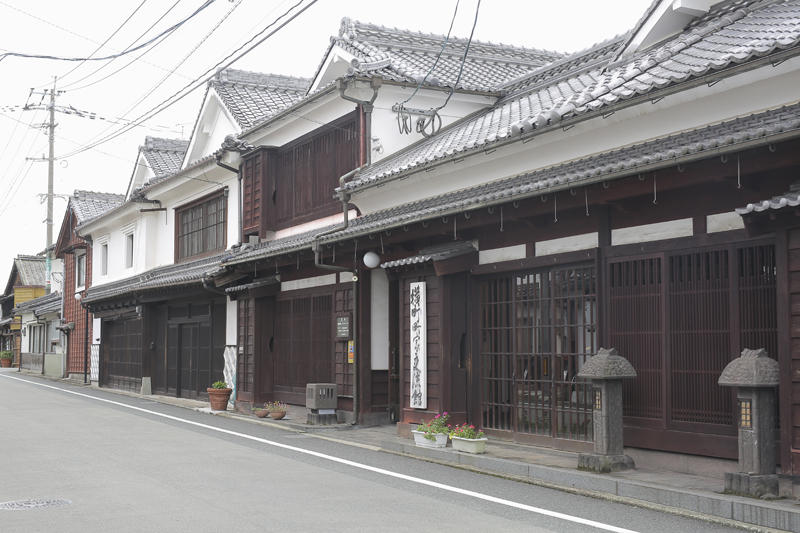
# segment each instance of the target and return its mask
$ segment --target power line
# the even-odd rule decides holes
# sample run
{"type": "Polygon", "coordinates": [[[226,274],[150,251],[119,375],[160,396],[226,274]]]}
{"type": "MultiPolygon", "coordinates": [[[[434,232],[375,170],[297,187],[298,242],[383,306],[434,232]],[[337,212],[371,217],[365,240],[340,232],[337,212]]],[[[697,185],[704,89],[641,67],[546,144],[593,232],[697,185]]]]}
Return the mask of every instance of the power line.
{"type": "Polygon", "coordinates": [[[216,0],[206,0],[197,10],[188,17],[165,30],[146,42],[117,54],[98,58],[90,57],[84,58],[62,57],[46,55],[26,54],[15,52],[7,52],[0,54],[0,61],[10,56],[34,59],[46,59],[64,61],[103,61],[120,57],[139,50],[149,45],[165,35],[174,31],[214,2],[216,0]]]}
{"type": "MultiPolygon", "coordinates": [[[[142,54],[111,74],[77,89],[72,89],[72,91],[80,90],[100,82],[126,68],[145,55],[162,43],[166,36],[157,44],[145,50],[142,54]]],[[[177,6],[180,0],[175,0],[177,1],[146,30],[129,45],[123,51],[123,53],[127,52],[134,44],[142,38],[177,6]]],[[[116,57],[93,72],[76,81],[64,86],[65,89],[73,86],[85,80],[108,66],[118,58],[116,57]]]]}
{"type": "MultiPolygon", "coordinates": [[[[138,127],[142,124],[134,124],[124,117],[135,109],[149,96],[169,78],[169,75],[176,71],[213,33],[233,12],[237,7],[241,4],[242,0],[237,0],[235,4],[195,46],[191,51],[187,54],[158,82],[132,104],[123,113],[121,118],[114,119],[120,121],[125,120],[134,127],[138,127]]],[[[105,129],[90,139],[89,143],[102,135],[110,129],[110,127],[105,129]]],[[[177,133],[173,130],[170,130],[166,127],[164,127],[167,131],[177,133]]],[[[183,136],[182,130],[180,135],[183,136]]]]}
{"type": "MultiPolygon", "coordinates": [[[[156,114],[170,107],[186,96],[193,90],[210,80],[214,75],[208,73],[227,68],[295,19],[319,0],[311,0],[309,4],[302,8],[279,26],[243,52],[223,65],[223,63],[269,29],[305,1],[301,0],[278,17],[275,21],[266,27],[226,58],[220,61],[201,75],[158,105],[135,120],[134,124],[138,124],[150,118],[156,114]]],[[[66,154],[64,157],[72,156],[117,137],[130,130],[133,125],[123,128],[85,147],[66,154]]]]}
{"type": "MultiPolygon", "coordinates": [[[[14,6],[12,6],[4,2],[0,1],[0,5],[3,5],[20,13],[29,17],[56,28],[60,30],[92,43],[95,44],[100,44],[99,42],[62,27],[37,16],[33,15],[14,6]]],[[[144,63],[158,69],[166,71],[168,69],[144,60],[140,60],[144,63]]],[[[190,79],[188,77],[181,74],[176,74],[186,79],[190,79]]],[[[42,88],[50,84],[48,84],[36,87],[38,88],[42,88]]],[[[118,51],[112,47],[108,47],[112,50],[118,51]]],[[[9,51],[5,49],[0,49],[3,51],[9,51]]]]}
{"type": "MultiPolygon", "coordinates": [[[[90,57],[97,53],[124,27],[139,10],[143,7],[147,0],[143,0],[139,5],[113,33],[101,44],[91,53],[89,57],[90,57]]],[[[82,62],[60,77],[61,81],[67,76],[82,66],[86,62],[82,62]]]]}

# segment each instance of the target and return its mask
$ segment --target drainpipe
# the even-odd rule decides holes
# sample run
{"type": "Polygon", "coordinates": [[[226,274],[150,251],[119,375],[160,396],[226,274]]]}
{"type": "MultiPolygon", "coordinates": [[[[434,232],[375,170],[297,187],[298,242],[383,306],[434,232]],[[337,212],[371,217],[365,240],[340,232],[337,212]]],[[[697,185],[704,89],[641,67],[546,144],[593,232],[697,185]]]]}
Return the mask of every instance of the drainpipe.
{"type": "Polygon", "coordinates": [[[345,91],[347,87],[347,83],[341,78],[337,80],[337,87],[340,93],[340,97],[345,100],[353,102],[361,106],[364,111],[365,117],[365,135],[367,143],[366,158],[366,165],[371,165],[372,138],[371,135],[371,114],[374,108],[373,104],[376,99],[378,94],[378,90],[382,85],[382,77],[372,77],[370,80],[370,87],[373,91],[373,95],[369,101],[360,100],[346,95],[345,91]]]}
{"type": "MultiPolygon", "coordinates": [[[[357,396],[358,388],[358,374],[357,370],[358,360],[358,316],[357,312],[358,308],[357,271],[354,265],[353,269],[331,265],[326,265],[321,263],[320,244],[320,238],[327,235],[346,229],[349,225],[348,208],[348,203],[350,198],[349,194],[342,192],[341,197],[344,221],[341,225],[322,232],[314,236],[314,254],[315,266],[318,268],[343,272],[353,272],[353,338],[355,345],[354,349],[353,386],[353,408],[354,420],[352,425],[357,425],[358,419],[358,400],[357,396]]],[[[345,180],[351,177],[369,165],[365,164],[357,168],[340,177],[340,190],[343,190],[345,180]]]]}

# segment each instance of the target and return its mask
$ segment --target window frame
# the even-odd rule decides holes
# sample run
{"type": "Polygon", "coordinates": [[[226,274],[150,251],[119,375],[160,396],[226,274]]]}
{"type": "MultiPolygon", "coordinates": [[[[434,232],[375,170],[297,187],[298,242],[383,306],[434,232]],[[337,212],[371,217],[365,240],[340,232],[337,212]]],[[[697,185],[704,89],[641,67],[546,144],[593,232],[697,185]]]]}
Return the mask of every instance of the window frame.
{"type": "Polygon", "coordinates": [[[125,234],[125,269],[130,269],[134,267],[135,263],[134,259],[135,245],[135,231],[125,234]]]}
{"type": "Polygon", "coordinates": [[[79,292],[86,289],[87,275],[87,255],[86,250],[76,250],[74,255],[75,259],[75,292],[79,292]],[[81,271],[83,274],[83,281],[81,284],[81,271]],[[83,263],[83,267],[81,270],[81,260],[83,263]]]}
{"type": "MultiPolygon", "coordinates": [[[[229,211],[228,200],[229,196],[227,187],[180,206],[174,208],[174,263],[182,263],[213,255],[225,250],[227,246],[228,215],[229,211]],[[201,227],[190,232],[195,233],[199,232],[201,240],[200,247],[201,251],[192,255],[181,256],[181,238],[185,235],[181,235],[182,225],[181,218],[184,213],[199,207],[203,208],[200,219],[201,227]],[[221,198],[223,220],[216,222],[212,225],[207,225],[209,216],[206,210],[206,206],[221,198]],[[213,249],[206,249],[208,243],[204,242],[208,229],[222,225],[222,243],[213,249]]],[[[218,210],[215,215],[219,214],[218,210]]]]}
{"type": "Polygon", "coordinates": [[[109,246],[108,242],[101,243],[101,276],[108,276],[108,252],[109,246]]]}

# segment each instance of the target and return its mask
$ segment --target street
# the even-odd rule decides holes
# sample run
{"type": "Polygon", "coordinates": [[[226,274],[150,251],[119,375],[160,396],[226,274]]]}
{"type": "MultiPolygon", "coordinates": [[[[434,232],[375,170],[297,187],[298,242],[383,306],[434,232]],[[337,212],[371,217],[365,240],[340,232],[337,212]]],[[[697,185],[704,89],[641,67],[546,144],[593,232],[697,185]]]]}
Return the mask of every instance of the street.
{"type": "Polygon", "coordinates": [[[72,504],[51,508],[1,512],[0,528],[4,533],[35,532],[218,531],[262,532],[409,531],[440,531],[629,532],[718,532],[735,530],[678,516],[593,499],[321,439],[93,389],[77,387],[1,371],[0,376],[0,440],[4,454],[0,463],[0,503],[21,500],[70,500],[72,504]]]}

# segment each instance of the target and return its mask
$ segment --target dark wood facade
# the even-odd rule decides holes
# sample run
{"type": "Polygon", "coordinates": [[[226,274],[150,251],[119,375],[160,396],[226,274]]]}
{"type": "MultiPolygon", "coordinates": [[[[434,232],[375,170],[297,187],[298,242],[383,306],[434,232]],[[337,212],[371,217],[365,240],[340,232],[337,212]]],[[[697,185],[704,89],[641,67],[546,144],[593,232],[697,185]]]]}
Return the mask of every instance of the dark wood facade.
{"type": "MultiPolygon", "coordinates": [[[[87,337],[86,333],[87,329],[92,327],[93,314],[89,313],[87,322],[86,310],[81,306],[81,300],[77,300],[72,296],[77,292],[76,281],[77,254],[85,254],[85,289],[88,290],[92,285],[93,264],[91,247],[85,240],[75,234],[74,229],[78,224],[76,216],[71,209],[67,209],[56,244],[55,252],[57,257],[62,259],[64,271],[64,289],[65,293],[63,319],[64,323],[75,323],[75,328],[69,332],[67,343],[67,373],[84,373],[85,362],[84,351],[87,337]]],[[[91,346],[95,341],[89,334],[88,341],[91,346]]],[[[90,351],[90,345],[85,352],[90,351]]]]}
{"type": "Polygon", "coordinates": [[[223,380],[226,318],[226,299],[206,291],[198,291],[193,294],[178,294],[165,300],[164,296],[150,295],[145,302],[95,304],[102,321],[102,339],[100,353],[100,386],[115,388],[137,392],[141,390],[143,378],[150,378],[152,391],[156,394],[187,398],[207,399],[207,390],[213,382],[223,380]]]}
{"type": "Polygon", "coordinates": [[[332,191],[339,186],[338,178],[361,165],[364,148],[364,139],[361,130],[361,110],[356,110],[332,123],[321,127],[279,148],[262,147],[246,156],[241,166],[243,206],[242,215],[242,230],[245,237],[253,235],[264,238],[271,232],[341,212],[341,203],[334,198],[332,191]]]}
{"type": "MultiPolygon", "coordinates": [[[[469,218],[458,216],[458,238],[490,247],[526,245],[525,259],[479,265],[476,259],[468,267],[467,352],[462,354],[453,344],[458,322],[439,319],[443,309],[455,310],[464,305],[452,295],[443,298],[436,292],[459,274],[437,275],[430,263],[397,269],[398,295],[401,302],[396,342],[402,347],[398,380],[402,410],[400,421],[411,425],[443,411],[458,416],[463,393],[455,384],[459,378],[454,361],[464,358],[467,420],[496,437],[575,450],[592,449],[591,406],[587,404],[587,384],[574,377],[585,360],[601,347],[614,347],[634,365],[639,377],[624,384],[625,446],[737,459],[734,391],[716,385],[721,370],[745,348],[763,347],[786,368],[779,401],[783,465],[794,464],[800,424],[793,402],[800,404],[791,361],[794,313],[791,286],[800,239],[787,229],[785,245],[768,230],[752,236],[743,229],[708,233],[707,218],[786,191],[799,169],[793,140],[769,150],[765,147],[740,153],[741,176],[737,178],[735,164],[712,157],[679,168],[659,171],[656,197],[652,174],[588,186],[579,195],[566,191],[473,212],[469,218]],[[429,407],[425,411],[409,409],[407,278],[426,282],[435,290],[429,297],[429,407]],[[692,236],[612,246],[612,230],[677,220],[691,220],[692,236]],[[597,231],[598,248],[537,257],[536,242],[597,231]],[[443,339],[452,343],[445,350],[443,339]]],[[[394,245],[381,261],[412,255],[421,248],[453,240],[453,221],[444,219],[409,225],[400,232],[383,232],[383,243],[394,245]]]]}

